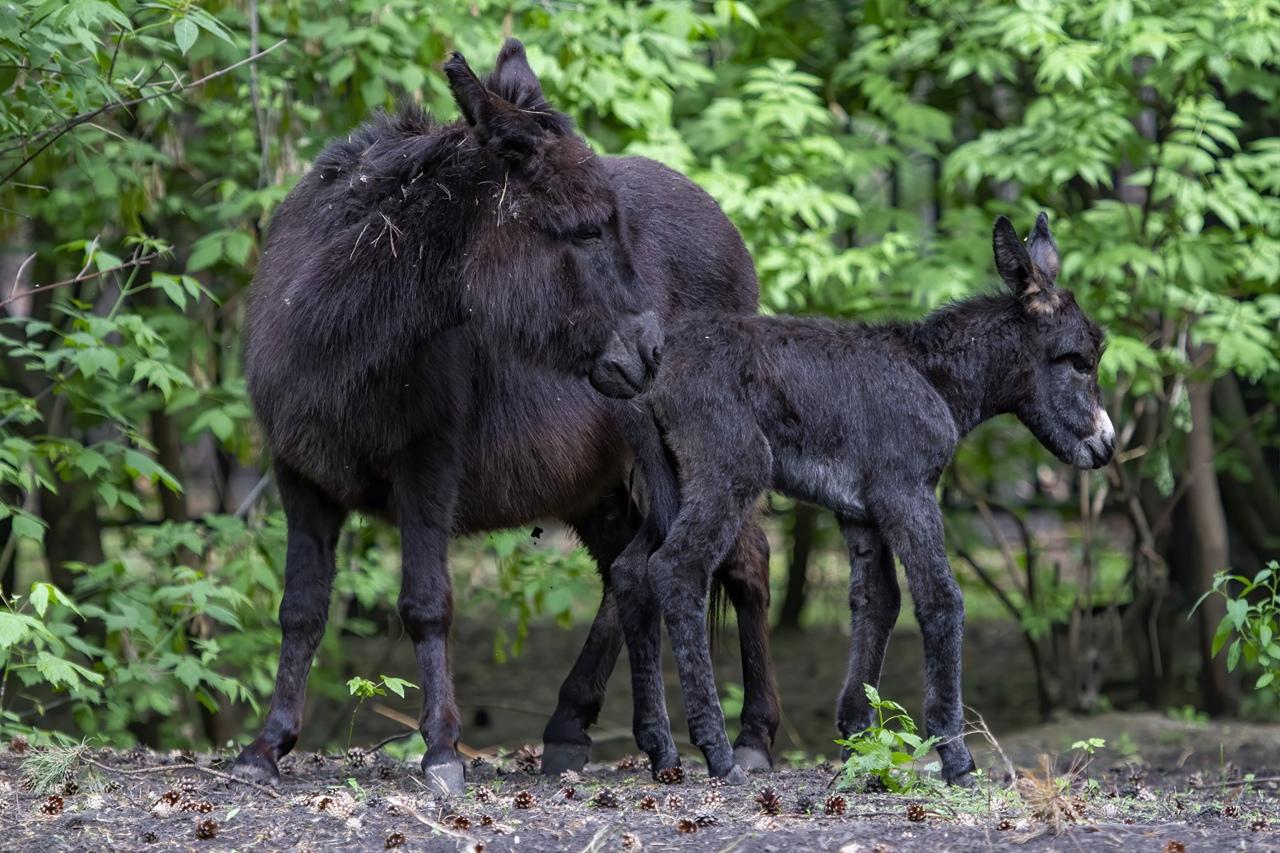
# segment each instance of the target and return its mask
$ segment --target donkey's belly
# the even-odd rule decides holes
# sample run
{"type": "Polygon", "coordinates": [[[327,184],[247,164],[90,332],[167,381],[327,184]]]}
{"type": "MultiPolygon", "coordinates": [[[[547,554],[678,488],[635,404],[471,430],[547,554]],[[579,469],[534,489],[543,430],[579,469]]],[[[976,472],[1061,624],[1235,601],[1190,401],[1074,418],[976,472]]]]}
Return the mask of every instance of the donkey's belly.
{"type": "Polygon", "coordinates": [[[543,517],[573,518],[584,513],[608,492],[621,486],[630,454],[609,413],[610,404],[583,381],[544,371],[531,371],[519,377],[495,377],[494,387],[488,388],[465,442],[464,467],[455,522],[458,532],[467,533],[524,525],[543,517]]]}

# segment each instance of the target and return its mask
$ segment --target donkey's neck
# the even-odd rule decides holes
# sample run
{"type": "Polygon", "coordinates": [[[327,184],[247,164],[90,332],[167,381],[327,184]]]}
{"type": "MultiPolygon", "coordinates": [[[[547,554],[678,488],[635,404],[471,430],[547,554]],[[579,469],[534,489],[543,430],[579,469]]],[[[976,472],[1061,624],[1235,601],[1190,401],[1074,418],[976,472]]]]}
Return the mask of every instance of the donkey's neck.
{"type": "Polygon", "coordinates": [[[949,406],[961,436],[994,416],[1012,411],[1018,390],[1022,386],[1024,361],[1020,346],[1023,315],[1016,298],[1009,296],[974,297],[938,310],[907,328],[907,337],[922,371],[949,406]]]}

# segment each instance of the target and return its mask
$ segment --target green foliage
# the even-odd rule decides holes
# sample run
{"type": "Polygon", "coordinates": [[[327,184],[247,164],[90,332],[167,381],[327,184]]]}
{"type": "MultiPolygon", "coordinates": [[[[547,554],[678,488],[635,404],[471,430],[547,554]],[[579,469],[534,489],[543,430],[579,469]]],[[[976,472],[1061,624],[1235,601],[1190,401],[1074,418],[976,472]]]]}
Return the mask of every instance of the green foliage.
{"type": "MultiPolygon", "coordinates": [[[[376,682],[357,675],[347,681],[347,688],[350,695],[357,698],[357,703],[352,712],[347,741],[348,748],[350,747],[356,719],[360,709],[367,699],[379,696],[385,696],[388,691],[403,699],[405,695],[405,688],[419,689],[418,687],[407,680],[382,674],[376,682]]],[[[359,793],[359,786],[355,784],[355,790],[359,793]]],[[[350,778],[347,783],[355,783],[350,778]]]]}
{"type": "Polygon", "coordinates": [[[1071,749],[1080,751],[1091,757],[1099,750],[1105,748],[1106,744],[1105,738],[1095,737],[1076,741],[1071,744],[1071,749]]]}
{"type": "Polygon", "coordinates": [[[1242,661],[1259,673],[1253,688],[1258,691],[1270,690],[1280,695],[1280,563],[1272,561],[1251,579],[1238,575],[1222,572],[1215,575],[1213,587],[1196,602],[1193,612],[1211,595],[1221,596],[1226,601],[1226,613],[1217,627],[1212,644],[1212,652],[1215,657],[1226,647],[1228,670],[1235,671],[1242,661]]]}
{"type": "Polygon", "coordinates": [[[882,698],[872,685],[864,685],[864,690],[876,721],[861,734],[835,742],[851,752],[842,770],[842,788],[852,788],[868,775],[877,778],[888,790],[898,793],[909,792],[922,784],[922,776],[912,766],[927,755],[939,741],[937,737],[923,739],[917,734],[916,724],[900,704],[882,698]]]}
{"type": "MultiPolygon", "coordinates": [[[[570,113],[598,151],[654,156],[689,174],[712,194],[742,231],[759,270],[765,309],[873,319],[911,314],[992,286],[989,223],[1000,212],[1028,221],[1039,208],[1051,210],[1063,252],[1063,280],[1109,332],[1101,376],[1118,434],[1133,436],[1106,500],[1127,513],[1153,493],[1172,500],[1187,477],[1185,438],[1192,426],[1186,384],[1234,372],[1257,400],[1249,439],[1265,452],[1280,443],[1280,138],[1276,137],[1278,3],[1157,0],[998,4],[973,0],[610,2],[557,3],[265,0],[248,6],[223,0],[14,0],[0,7],[0,245],[13,247],[0,266],[0,584],[1,724],[29,729],[50,709],[73,714],[56,725],[126,743],[131,721],[165,743],[200,741],[210,711],[248,727],[271,686],[284,529],[275,504],[237,506],[231,480],[262,469],[240,362],[244,297],[270,214],[329,138],[347,133],[371,111],[409,98],[449,118],[456,113],[438,66],[454,48],[486,67],[506,31],[523,38],[550,100],[570,113]],[[68,528],[85,531],[85,543],[68,555],[68,528]]],[[[497,614],[495,655],[519,654],[530,621],[547,615],[564,625],[595,607],[599,585],[586,554],[534,546],[521,530],[464,545],[460,602],[497,614]]],[[[394,606],[398,567],[395,535],[373,522],[348,526],[335,606],[311,688],[339,700],[352,669],[339,634],[371,635],[394,606]]],[[[1039,564],[1009,589],[1018,618],[1031,636],[1044,639],[1076,609],[1132,596],[1131,551],[1071,540],[1071,555],[1098,565],[1088,582],[1039,564]]],[[[969,439],[955,469],[978,492],[1040,492],[1047,457],[1025,430],[994,422],[969,439]]],[[[949,511],[950,534],[982,559],[984,533],[949,511]]],[[[1249,467],[1228,447],[1219,467],[1246,480],[1249,467]]]]}

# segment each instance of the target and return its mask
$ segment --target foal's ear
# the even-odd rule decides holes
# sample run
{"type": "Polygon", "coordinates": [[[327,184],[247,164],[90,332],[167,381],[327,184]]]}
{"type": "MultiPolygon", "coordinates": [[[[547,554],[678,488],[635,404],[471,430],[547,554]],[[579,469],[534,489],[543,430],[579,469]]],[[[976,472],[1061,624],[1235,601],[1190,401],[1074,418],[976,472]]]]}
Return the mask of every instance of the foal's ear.
{"type": "Polygon", "coordinates": [[[500,97],[521,109],[540,110],[550,108],[543,95],[539,80],[529,64],[524,47],[518,39],[508,38],[499,52],[493,72],[488,82],[488,88],[500,97]]]}
{"type": "Polygon", "coordinates": [[[1033,267],[1030,256],[1009,219],[1003,215],[996,219],[993,232],[993,248],[996,266],[1001,277],[1016,295],[1022,296],[1031,283],[1033,267]]]}
{"type": "Polygon", "coordinates": [[[1029,313],[1039,315],[1051,314],[1059,305],[1059,296],[1053,287],[1053,278],[1057,271],[1057,252],[1048,229],[1047,218],[1041,214],[1032,237],[1031,247],[1023,244],[1009,220],[1003,215],[996,220],[993,235],[993,247],[997,269],[1001,276],[1029,313]],[[1052,274],[1034,260],[1033,251],[1038,253],[1047,265],[1052,257],[1052,274]]]}
{"type": "Polygon", "coordinates": [[[1033,230],[1028,240],[1027,251],[1034,265],[1043,273],[1049,284],[1055,283],[1060,269],[1059,253],[1056,244],[1049,227],[1047,213],[1041,212],[1038,216],[1033,230]]]}

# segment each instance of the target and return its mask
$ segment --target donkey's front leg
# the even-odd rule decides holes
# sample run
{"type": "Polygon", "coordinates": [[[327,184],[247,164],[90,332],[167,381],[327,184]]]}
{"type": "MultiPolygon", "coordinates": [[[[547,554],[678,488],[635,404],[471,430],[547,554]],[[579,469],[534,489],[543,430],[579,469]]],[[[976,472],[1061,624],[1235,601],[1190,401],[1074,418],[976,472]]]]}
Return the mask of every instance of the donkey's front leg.
{"type": "Polygon", "coordinates": [[[234,768],[238,775],[274,781],[279,775],[278,760],[294,747],[301,729],[307,677],[326,624],[335,565],[335,548],[346,512],[312,485],[277,463],[275,467],[276,478],[287,521],[287,542],[284,591],[279,613],[282,637],[275,688],[266,720],[260,733],[237,757],[234,768]]]}
{"type": "Polygon", "coordinates": [[[439,793],[456,794],[465,790],[463,762],[456,749],[459,736],[459,717],[455,702],[448,642],[453,613],[452,590],[447,564],[447,550],[452,524],[458,476],[450,453],[419,454],[397,466],[402,473],[395,486],[402,543],[402,586],[398,604],[402,622],[413,643],[421,676],[424,704],[419,726],[427,747],[421,766],[430,786],[439,793]]]}
{"type": "Polygon", "coordinates": [[[891,633],[900,611],[901,596],[892,555],[873,526],[853,521],[842,521],[841,529],[848,547],[850,562],[849,604],[851,613],[851,638],[847,672],[837,709],[837,726],[844,737],[851,737],[868,728],[874,719],[864,688],[865,683],[878,688],[884,658],[891,633]]]}
{"type": "Polygon", "coordinates": [[[887,496],[875,513],[884,540],[903,562],[924,644],[925,670],[925,718],[927,734],[941,739],[937,748],[942,764],[942,776],[949,784],[972,785],[973,759],[963,740],[963,716],[961,692],[961,660],[964,612],[962,594],[947,561],[941,512],[931,488],[887,496]]]}

